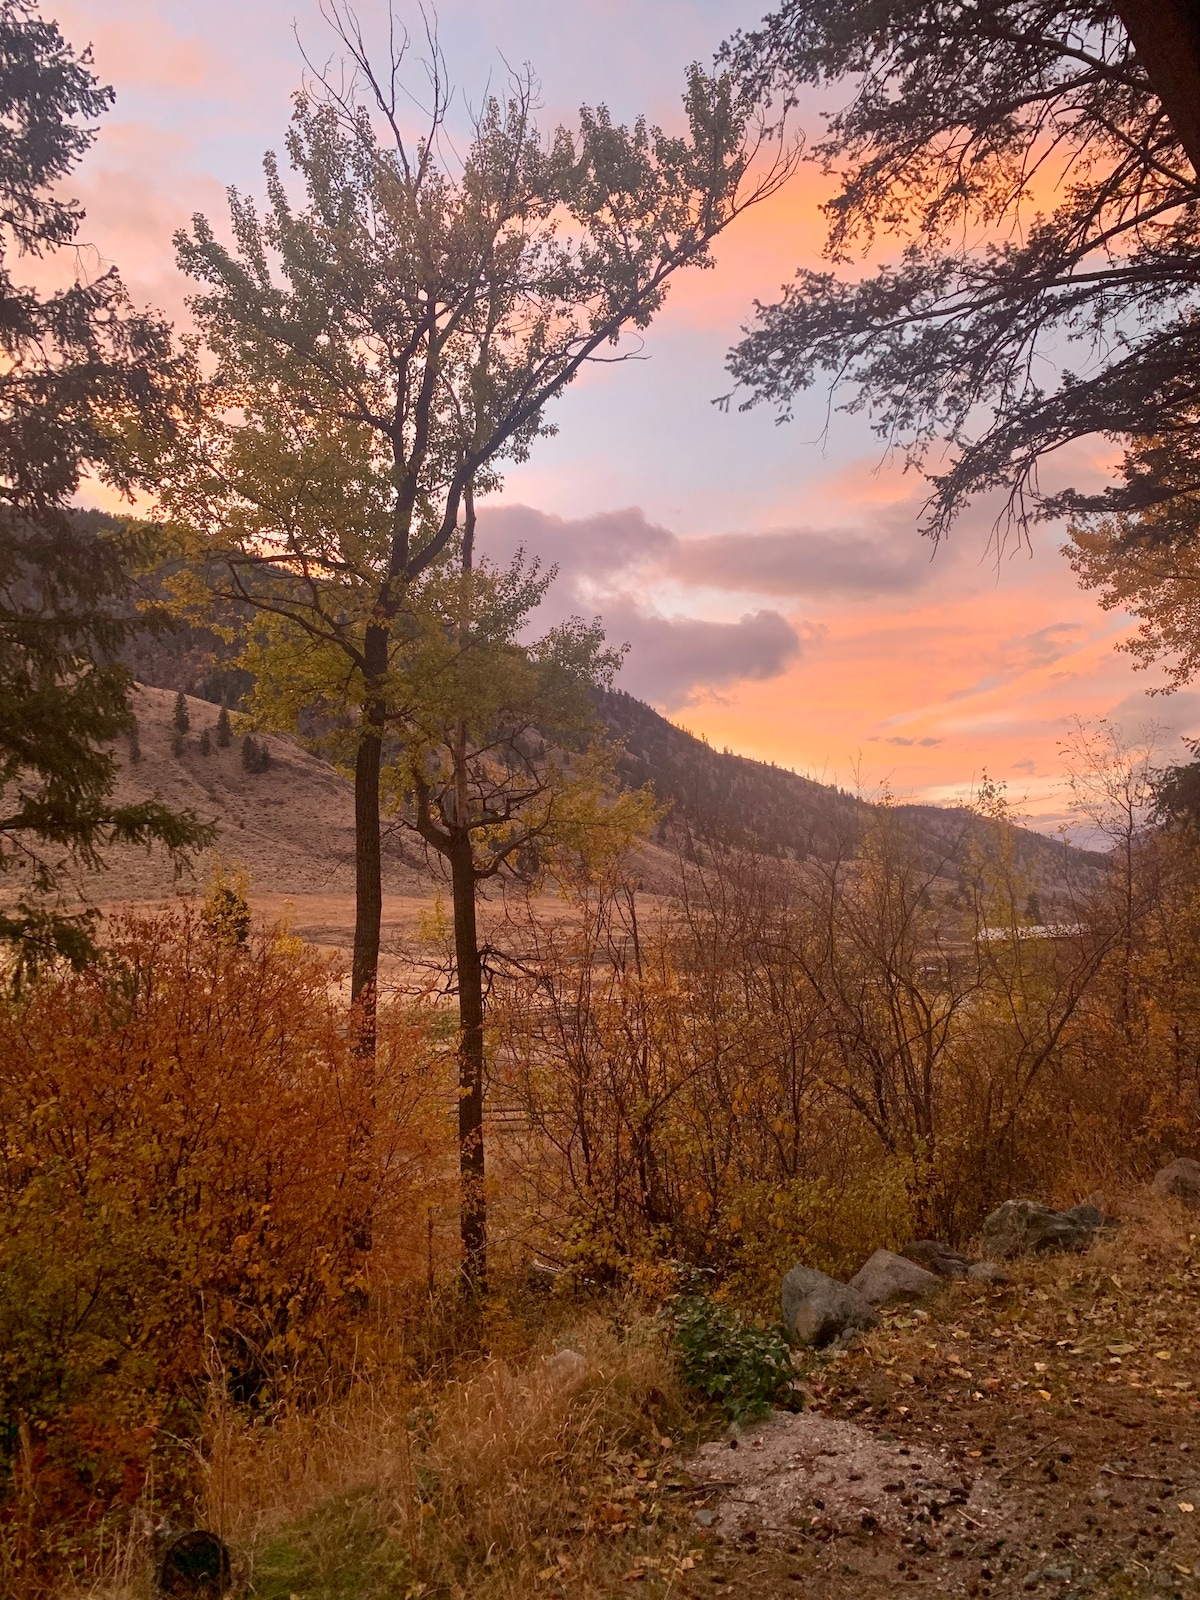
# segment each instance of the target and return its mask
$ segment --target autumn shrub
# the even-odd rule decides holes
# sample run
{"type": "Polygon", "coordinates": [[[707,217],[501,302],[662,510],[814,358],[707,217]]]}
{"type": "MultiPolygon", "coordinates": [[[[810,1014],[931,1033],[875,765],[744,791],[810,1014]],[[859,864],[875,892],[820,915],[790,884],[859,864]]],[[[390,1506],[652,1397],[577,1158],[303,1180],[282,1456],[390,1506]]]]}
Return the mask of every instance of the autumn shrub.
{"type": "Polygon", "coordinates": [[[778,1185],[769,1181],[746,1185],[736,1196],[739,1248],[728,1272],[741,1297],[764,1306],[776,1298],[781,1278],[798,1261],[841,1279],[849,1278],[876,1248],[898,1249],[915,1236],[913,1163],[881,1153],[864,1139],[839,1173],[819,1170],[817,1175],[778,1185]]]}
{"type": "Polygon", "coordinates": [[[1109,955],[1086,998],[1069,1057],[1069,1107],[1065,1115],[1075,1187],[1143,1181],[1175,1155],[1200,1155],[1200,835],[1189,827],[1145,829],[1133,842],[1128,857],[1116,861],[1103,895],[1105,913],[1116,932],[1109,955]]]}
{"type": "MultiPolygon", "coordinates": [[[[1107,886],[1076,904],[1066,932],[1051,936],[1028,926],[1029,889],[1004,815],[989,815],[986,851],[972,834],[931,855],[886,807],[854,846],[835,858],[788,864],[727,850],[682,865],[674,896],[649,907],[621,882],[585,887],[574,919],[528,929],[522,973],[493,1010],[494,1077],[525,1118],[513,1163],[545,1248],[578,1282],[652,1281],[655,1260],[705,1265],[761,1311],[776,1297],[780,1275],[797,1260],[848,1277],[874,1249],[926,1235],[966,1244],[991,1208],[1015,1194],[1077,1200],[1109,1172],[1124,1176],[1180,1141],[1195,1118],[1166,1072],[1173,1013],[1155,1010],[1148,934],[1141,1021],[1119,1051],[1120,959],[1129,946],[1119,902],[1107,886]]],[[[1179,997],[1200,939],[1186,928],[1181,889],[1170,915],[1179,997]]],[[[1175,1050],[1175,1078],[1194,1072],[1190,1044],[1175,1050]]]]}
{"type": "Polygon", "coordinates": [[[108,1527],[150,1491],[161,1505],[187,1494],[209,1381],[215,1373],[239,1403],[260,1409],[327,1388],[360,1336],[372,1243],[404,1232],[406,1216],[421,1210],[437,1137],[419,1025],[401,1017],[388,1018],[374,1078],[355,1057],[349,1019],[327,960],[283,935],[230,932],[228,920],[186,912],[116,922],[103,960],[83,972],[51,972],[0,1007],[0,1510],[7,1588],[31,1587],[82,1530],[108,1527]]]}

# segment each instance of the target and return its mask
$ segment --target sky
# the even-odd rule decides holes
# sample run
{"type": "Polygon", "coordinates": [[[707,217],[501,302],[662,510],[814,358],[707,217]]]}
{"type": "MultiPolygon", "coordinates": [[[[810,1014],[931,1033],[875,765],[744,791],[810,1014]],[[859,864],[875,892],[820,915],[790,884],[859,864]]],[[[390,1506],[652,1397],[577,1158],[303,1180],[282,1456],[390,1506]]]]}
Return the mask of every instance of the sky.
{"type": "MultiPolygon", "coordinates": [[[[559,567],[545,616],[602,615],[611,642],[628,645],[620,683],[711,743],[867,792],[948,803],[967,796],[986,771],[1039,828],[1069,825],[1062,748],[1075,721],[1108,718],[1133,738],[1154,727],[1164,759],[1184,759],[1180,735],[1200,730],[1200,693],[1150,695],[1162,676],[1138,671],[1116,647],[1132,625],[1078,589],[1053,526],[997,557],[987,504],[972,509],[935,553],[918,530],[924,483],[888,458],[861,418],[827,411],[823,393],[805,396],[785,426],[766,408],[723,410],[713,402],[729,388],[724,359],[757,298],[772,299],[798,266],[820,263],[825,180],[810,166],[717,241],[715,269],[679,278],[635,361],[592,368],[553,408],[557,436],[539,442],[480,515],[481,546],[499,561],[520,547],[559,567]]],[[[159,307],[184,329],[188,286],[175,267],[170,235],[197,211],[222,218],[225,185],[260,193],[262,152],[281,147],[303,60],[327,61],[334,45],[315,0],[62,0],[44,4],[73,45],[92,43],[97,71],[118,100],[70,188],[86,206],[81,269],[117,264],[137,301],[159,307]]],[[[762,14],[763,0],[447,0],[438,7],[439,40],[464,106],[526,61],[538,72],[545,124],[571,120],[581,102],[679,127],[684,70],[762,14]]],[[[1061,463],[1072,482],[1100,481],[1108,459],[1100,443],[1061,463]]],[[[387,14],[375,0],[358,8],[369,35],[387,14]]],[[[397,0],[397,14],[419,29],[420,11],[397,0]]]]}

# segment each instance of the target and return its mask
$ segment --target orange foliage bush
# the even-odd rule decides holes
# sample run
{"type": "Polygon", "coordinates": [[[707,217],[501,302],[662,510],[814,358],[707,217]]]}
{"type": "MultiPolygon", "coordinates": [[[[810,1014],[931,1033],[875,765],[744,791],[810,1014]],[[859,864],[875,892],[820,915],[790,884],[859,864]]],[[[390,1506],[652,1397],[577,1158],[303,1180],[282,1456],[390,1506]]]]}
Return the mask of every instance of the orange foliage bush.
{"type": "Polygon", "coordinates": [[[944,858],[918,848],[896,815],[882,810],[861,844],[832,859],[785,864],[730,850],[682,865],[674,900],[648,907],[620,885],[583,890],[574,922],[528,927],[523,968],[492,1013],[496,1080],[524,1120],[511,1157],[542,1228],[540,1249],[591,1279],[628,1276],[649,1284],[664,1257],[703,1263],[768,1312],[776,1303],[779,1277],[796,1259],[847,1276],[879,1245],[895,1248],[921,1234],[965,1244],[994,1205],[1017,1194],[1071,1204],[1099,1185],[1143,1180],[1172,1155],[1200,1153],[1200,841],[1148,831],[1127,857],[1114,852],[1105,877],[1058,911],[1065,930],[1047,937],[1024,910],[1031,886],[1015,865],[1002,815],[985,853],[948,842],[944,858]]]}
{"type": "Polygon", "coordinates": [[[374,1081],[354,1056],[348,1014],[327,960],[281,935],[253,935],[219,917],[183,914],[120,921],[111,931],[105,959],[85,972],[51,974],[0,1008],[0,1499],[10,1589],[48,1547],[46,1528],[101,1522],[139,1499],[153,1460],[160,1496],[179,1492],[189,1455],[170,1446],[196,1438],[208,1376],[218,1372],[236,1399],[259,1404],[327,1382],[360,1319],[372,1240],[392,1240],[411,1223],[437,1159],[438,1108],[430,1103],[423,1029],[400,1015],[385,1017],[374,1081]]]}

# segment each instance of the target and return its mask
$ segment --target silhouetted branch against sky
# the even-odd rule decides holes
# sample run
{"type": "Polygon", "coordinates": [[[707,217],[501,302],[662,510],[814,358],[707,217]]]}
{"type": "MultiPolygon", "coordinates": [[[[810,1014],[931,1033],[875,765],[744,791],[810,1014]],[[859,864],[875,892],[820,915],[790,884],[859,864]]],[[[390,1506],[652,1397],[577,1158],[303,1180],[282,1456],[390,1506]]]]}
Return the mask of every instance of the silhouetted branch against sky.
{"type": "Polygon", "coordinates": [[[826,205],[828,265],[802,268],[775,302],[761,305],[729,364],[748,404],[769,403],[788,416],[797,393],[824,378],[835,386],[846,409],[867,412],[877,433],[930,475],[925,530],[941,539],[970,498],[995,490],[1005,495],[998,528],[1025,528],[1044,509],[1037,472],[1044,461],[1078,439],[1196,430],[1200,408],[1200,185],[1185,146],[1113,6],[1090,0],[941,0],[917,8],[902,0],[788,0],[757,30],[735,36],[725,58],[765,103],[784,108],[805,88],[835,90],[841,98],[813,149],[837,184],[826,205]],[[931,458],[947,440],[953,452],[945,464],[931,458]]]}

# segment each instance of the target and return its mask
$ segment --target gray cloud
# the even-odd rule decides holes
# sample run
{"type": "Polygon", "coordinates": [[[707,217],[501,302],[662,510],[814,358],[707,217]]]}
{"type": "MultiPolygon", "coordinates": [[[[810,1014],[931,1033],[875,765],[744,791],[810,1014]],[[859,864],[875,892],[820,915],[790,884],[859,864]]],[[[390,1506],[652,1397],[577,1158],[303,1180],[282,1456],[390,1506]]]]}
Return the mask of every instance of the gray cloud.
{"type": "Polygon", "coordinates": [[[678,580],[691,585],[786,596],[861,598],[909,592],[930,580],[932,547],[909,528],[903,540],[889,542],[850,532],[820,532],[798,527],[759,534],[731,533],[676,541],[669,569],[678,580]]]}
{"type": "Polygon", "coordinates": [[[1049,663],[1059,659],[1075,648],[1086,633],[1082,625],[1068,622],[1050,625],[1024,637],[1018,642],[1032,659],[1040,663],[1049,663]]]}
{"type": "Polygon", "coordinates": [[[674,554],[683,542],[669,531],[649,522],[638,507],[569,520],[520,506],[480,509],[480,549],[499,565],[509,562],[519,549],[558,569],[558,577],[543,604],[541,622],[557,620],[572,613],[601,614],[610,643],[630,646],[619,679],[621,686],[669,711],[680,708],[700,694],[748,680],[764,680],[780,675],[803,649],[797,629],[776,610],[760,609],[729,623],[682,615],[661,616],[641,598],[649,582],[671,577],[674,554]]]}
{"type": "Polygon", "coordinates": [[[1136,742],[1151,734],[1163,761],[1178,762],[1189,759],[1186,748],[1182,744],[1182,739],[1200,737],[1200,693],[1185,690],[1174,694],[1152,696],[1143,691],[1136,691],[1126,696],[1107,712],[1107,719],[1119,728],[1127,739],[1136,742]]]}
{"type": "Polygon", "coordinates": [[[571,584],[579,579],[607,579],[648,566],[664,568],[679,540],[675,534],[648,521],[639,507],[633,507],[571,520],[519,505],[480,508],[479,518],[480,544],[496,562],[508,562],[519,548],[558,566],[561,578],[571,584]]]}
{"type": "MultiPolygon", "coordinates": [[[[598,581],[650,570],[685,587],[792,597],[867,598],[913,591],[933,578],[932,549],[905,520],[878,538],[847,530],[780,529],[764,533],[734,532],[686,539],[648,520],[637,506],[571,520],[516,505],[480,510],[481,535],[497,559],[508,559],[521,546],[558,565],[564,578],[598,581]]],[[[938,553],[939,572],[955,556],[948,547],[938,553]]]]}
{"type": "Polygon", "coordinates": [[[608,638],[630,644],[620,678],[622,687],[671,711],[687,704],[700,689],[720,689],[745,680],[762,681],[779,675],[801,654],[801,640],[792,625],[776,611],[765,609],[742,616],[735,624],[676,615],[667,617],[644,612],[628,599],[604,608],[608,638]]]}

